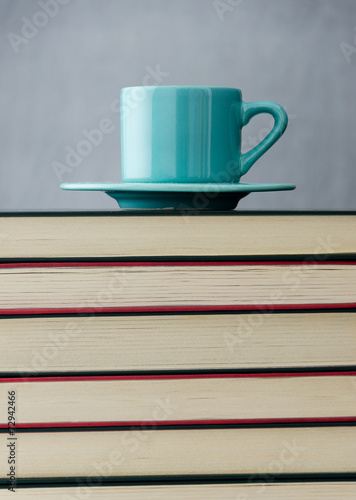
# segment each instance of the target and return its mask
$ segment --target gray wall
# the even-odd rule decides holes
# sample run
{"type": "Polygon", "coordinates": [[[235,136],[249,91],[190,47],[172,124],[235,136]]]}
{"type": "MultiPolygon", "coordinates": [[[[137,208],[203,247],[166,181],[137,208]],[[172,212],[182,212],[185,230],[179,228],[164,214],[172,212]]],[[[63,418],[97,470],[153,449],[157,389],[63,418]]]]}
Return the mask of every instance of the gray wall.
{"type": "MultiPolygon", "coordinates": [[[[290,121],[285,135],[252,169],[243,179],[247,182],[291,182],[298,185],[295,192],[251,194],[239,206],[248,209],[356,209],[356,124],[356,1],[350,0],[42,0],[15,0],[0,0],[1,51],[0,56],[0,210],[75,209],[108,209],[118,207],[106,194],[62,192],[59,188],[59,182],[104,181],[118,182],[120,178],[120,138],[119,115],[110,109],[123,86],[142,85],[145,76],[158,67],[163,74],[157,83],[167,85],[205,85],[240,87],[245,101],[270,100],[282,104],[288,112],[290,121]],[[83,137],[82,130],[96,128],[103,117],[111,119],[115,129],[76,167],[59,177],[53,167],[54,162],[65,163],[66,147],[76,147],[83,137]],[[52,5],[51,17],[42,14],[52,5]]],[[[271,121],[267,116],[255,118],[244,131],[245,150],[265,133],[271,121]]]]}

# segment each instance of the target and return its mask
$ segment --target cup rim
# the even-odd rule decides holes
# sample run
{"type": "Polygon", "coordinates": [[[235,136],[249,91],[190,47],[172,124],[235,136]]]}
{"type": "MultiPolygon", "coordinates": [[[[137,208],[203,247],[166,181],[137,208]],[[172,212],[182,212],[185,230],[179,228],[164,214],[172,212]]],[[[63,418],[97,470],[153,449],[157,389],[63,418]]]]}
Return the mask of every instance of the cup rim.
{"type": "Polygon", "coordinates": [[[239,88],[233,87],[220,86],[196,85],[160,85],[152,86],[140,85],[137,85],[133,86],[124,87],[120,90],[127,90],[140,88],[141,89],[143,88],[148,90],[155,89],[190,89],[203,89],[201,90],[210,89],[214,89],[225,90],[236,91],[240,93],[241,96],[241,91],[239,88]]]}

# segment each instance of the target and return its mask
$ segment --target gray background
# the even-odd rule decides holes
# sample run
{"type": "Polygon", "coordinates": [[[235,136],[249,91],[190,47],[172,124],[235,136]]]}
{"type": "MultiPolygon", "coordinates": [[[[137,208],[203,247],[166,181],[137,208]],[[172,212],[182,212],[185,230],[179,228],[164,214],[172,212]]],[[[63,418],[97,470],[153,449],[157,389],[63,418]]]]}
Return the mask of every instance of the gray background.
{"type": "MultiPolygon", "coordinates": [[[[117,208],[116,203],[104,194],[63,192],[59,188],[59,182],[103,181],[120,182],[120,137],[119,114],[112,111],[111,106],[119,96],[121,87],[143,84],[145,75],[158,67],[164,74],[159,85],[204,85],[240,87],[245,101],[270,100],[283,104],[289,115],[289,125],[285,134],[244,178],[245,182],[291,182],[298,185],[295,192],[251,194],[239,206],[246,209],[356,209],[356,128],[355,124],[356,94],[356,0],[64,0],[47,20],[39,0],[0,0],[1,51],[0,56],[0,210],[103,209],[117,208]],[[53,167],[54,162],[65,164],[66,147],[76,147],[83,138],[82,130],[96,128],[103,117],[111,119],[115,129],[76,167],[58,177],[53,167]],[[31,30],[28,21],[44,25],[31,30]],[[27,29],[25,38],[20,39],[23,29],[27,29]]],[[[268,116],[254,118],[244,131],[244,151],[265,134],[270,123],[268,116]]],[[[55,0],[42,0],[45,5],[55,0]]]]}

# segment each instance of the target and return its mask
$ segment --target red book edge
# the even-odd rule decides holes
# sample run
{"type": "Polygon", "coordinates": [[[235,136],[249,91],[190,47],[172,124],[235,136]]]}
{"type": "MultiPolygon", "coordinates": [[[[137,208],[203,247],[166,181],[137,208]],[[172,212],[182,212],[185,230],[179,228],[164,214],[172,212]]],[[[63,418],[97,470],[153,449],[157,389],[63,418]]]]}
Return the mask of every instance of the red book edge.
{"type": "MultiPolygon", "coordinates": [[[[331,417],[309,418],[285,418],[255,419],[231,419],[209,420],[187,420],[143,421],[130,421],[124,422],[120,421],[102,422],[83,422],[33,423],[29,424],[23,423],[16,423],[15,430],[22,429],[52,429],[65,428],[69,429],[84,428],[89,428],[126,427],[132,427],[132,430],[152,430],[163,429],[168,427],[201,426],[251,425],[267,425],[300,424],[347,423],[356,422],[356,417],[352,416],[348,417],[331,417]]],[[[7,424],[0,424],[0,429],[8,429],[7,424]]]]}
{"type": "Polygon", "coordinates": [[[356,302],[351,303],[338,303],[296,304],[287,304],[235,305],[199,305],[191,306],[187,305],[183,306],[147,306],[125,307],[93,307],[71,308],[44,308],[22,309],[0,309],[0,315],[33,315],[56,314],[81,314],[92,315],[100,313],[145,313],[174,312],[194,312],[217,311],[249,311],[270,312],[282,310],[312,310],[335,309],[352,309],[356,308],[356,302]]]}

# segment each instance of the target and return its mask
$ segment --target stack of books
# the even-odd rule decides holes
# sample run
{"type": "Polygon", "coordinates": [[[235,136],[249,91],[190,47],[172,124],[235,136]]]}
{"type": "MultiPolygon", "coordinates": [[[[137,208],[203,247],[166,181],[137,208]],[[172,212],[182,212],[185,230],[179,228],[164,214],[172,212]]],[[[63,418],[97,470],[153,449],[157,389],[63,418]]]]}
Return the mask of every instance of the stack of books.
{"type": "Polygon", "coordinates": [[[0,423],[0,461],[1,495],[6,498],[16,491],[19,498],[79,498],[85,494],[94,499],[258,499],[355,499],[356,489],[356,213],[219,213],[133,212],[111,213],[3,214],[0,218],[0,327],[2,346],[0,352],[2,417],[0,423]]]}

